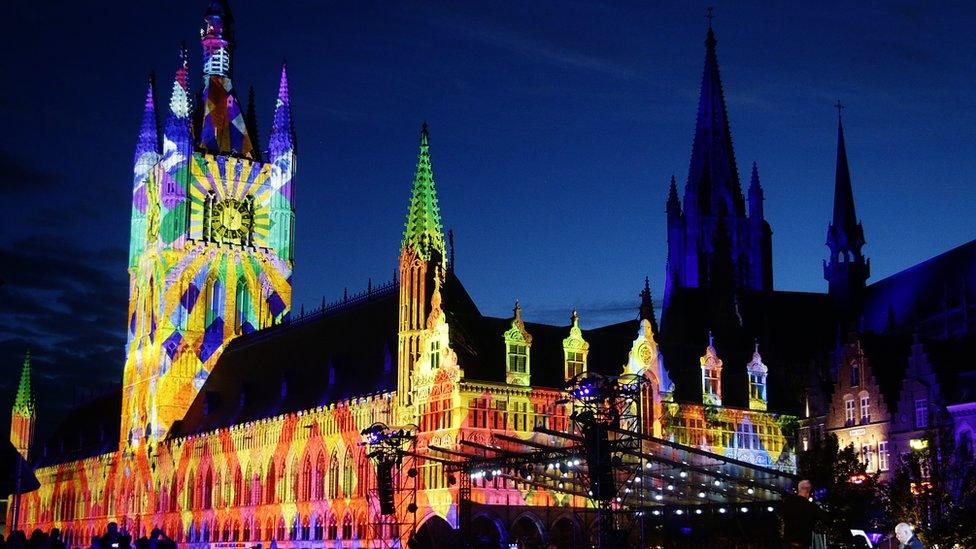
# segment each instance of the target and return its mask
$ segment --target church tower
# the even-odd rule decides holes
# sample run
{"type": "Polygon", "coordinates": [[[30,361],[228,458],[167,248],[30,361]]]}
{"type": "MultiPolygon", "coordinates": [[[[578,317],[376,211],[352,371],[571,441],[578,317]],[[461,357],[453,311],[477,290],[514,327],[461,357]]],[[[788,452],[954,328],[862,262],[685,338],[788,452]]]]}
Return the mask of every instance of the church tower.
{"type": "Polygon", "coordinates": [[[14,405],[12,409],[10,436],[11,443],[24,459],[28,461],[33,439],[36,417],[35,418],[36,406],[35,397],[31,383],[31,373],[30,354],[29,349],[25,356],[18,388],[14,405]]]}
{"type": "MultiPolygon", "coordinates": [[[[838,139],[832,223],[828,226],[826,244],[830,250],[829,260],[824,261],[824,277],[828,282],[828,292],[841,321],[854,322],[860,314],[863,303],[866,281],[870,275],[870,260],[865,258],[862,251],[865,242],[862,225],[857,219],[845,143],[842,121],[838,113],[838,139]]],[[[838,112],[842,108],[838,102],[838,112]]]]}
{"type": "Polygon", "coordinates": [[[772,291],[771,231],[762,211],[763,192],[758,179],[758,170],[754,167],[748,202],[749,210],[747,214],[733,148],[728,116],[716,53],[716,39],[710,25],[705,40],[706,52],[689,173],[684,191],[683,204],[673,177],[667,202],[668,246],[665,297],[666,308],[676,288],[720,288],[725,285],[732,291],[772,291]]]}
{"type": "Polygon", "coordinates": [[[397,398],[399,406],[404,407],[412,404],[412,373],[420,353],[421,336],[430,313],[431,299],[435,285],[434,277],[438,277],[443,284],[447,266],[446,249],[430,158],[428,127],[424,122],[420,136],[420,147],[399,261],[399,310],[397,398]]]}
{"type": "Polygon", "coordinates": [[[150,80],[135,157],[129,266],[130,286],[126,356],[123,385],[121,448],[131,450],[164,437],[175,421],[182,418],[228,341],[234,337],[287,320],[290,311],[294,218],[293,187],[295,144],[286,70],[283,66],[266,163],[253,144],[253,121],[248,123],[232,81],[234,36],[232,15],[226,1],[213,0],[206,11],[201,32],[203,79],[198,105],[193,100],[187,51],[182,48],[161,132],[153,84],[150,80]]]}

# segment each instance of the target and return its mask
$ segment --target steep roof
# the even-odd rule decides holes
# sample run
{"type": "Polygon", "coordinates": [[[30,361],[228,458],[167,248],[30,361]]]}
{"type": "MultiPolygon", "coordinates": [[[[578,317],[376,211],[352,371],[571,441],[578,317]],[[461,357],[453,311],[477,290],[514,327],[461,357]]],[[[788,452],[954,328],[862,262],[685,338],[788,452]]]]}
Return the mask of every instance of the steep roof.
{"type": "Polygon", "coordinates": [[[37,455],[35,466],[47,466],[79,460],[116,451],[118,447],[121,410],[121,389],[116,389],[108,393],[85,402],[69,412],[58,426],[37,455]]]}

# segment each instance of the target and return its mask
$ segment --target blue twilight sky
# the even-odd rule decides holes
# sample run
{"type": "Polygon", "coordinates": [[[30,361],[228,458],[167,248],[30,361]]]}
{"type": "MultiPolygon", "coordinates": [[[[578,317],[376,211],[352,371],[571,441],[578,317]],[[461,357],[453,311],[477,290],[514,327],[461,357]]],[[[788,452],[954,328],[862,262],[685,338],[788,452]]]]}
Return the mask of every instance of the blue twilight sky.
{"type": "MultiPolygon", "coordinates": [[[[445,225],[456,232],[457,271],[485,314],[508,315],[517,296],[529,320],[564,323],[575,306],[588,326],[631,318],[645,274],[658,297],[662,292],[666,245],[664,206],[671,174],[684,186],[704,55],[705,3],[595,2],[249,2],[231,1],[238,25],[234,78],[240,94],[255,86],[262,148],[273,110],[280,60],[287,57],[299,145],[295,309],[316,305],[390,278],[395,266],[423,119],[430,123],[433,164],[445,225]]],[[[976,57],[971,28],[976,9],[972,3],[852,2],[719,2],[713,20],[740,173],[758,161],[773,238],[776,288],[822,292],[821,263],[832,198],[836,137],[835,100],[842,99],[858,214],[863,221],[874,277],[878,279],[973,238],[976,160],[976,57]]],[[[11,396],[24,347],[33,347],[42,408],[49,422],[78,392],[121,380],[127,286],[125,270],[132,160],[147,74],[156,70],[161,103],[165,105],[181,39],[190,47],[193,74],[200,74],[198,30],[206,0],[42,3],[12,0],[0,20],[3,84],[0,88],[0,236],[0,410],[11,396]]]]}

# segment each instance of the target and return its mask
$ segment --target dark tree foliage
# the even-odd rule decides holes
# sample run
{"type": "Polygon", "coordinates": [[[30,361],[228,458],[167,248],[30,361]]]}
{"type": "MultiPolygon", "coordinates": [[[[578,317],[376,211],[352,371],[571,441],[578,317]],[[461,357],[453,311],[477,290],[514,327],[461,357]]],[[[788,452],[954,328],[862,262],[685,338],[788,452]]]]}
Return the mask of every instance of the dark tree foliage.
{"type": "Polygon", "coordinates": [[[798,464],[799,478],[811,480],[814,497],[825,513],[825,519],[818,530],[825,532],[829,539],[846,540],[850,538],[849,529],[869,529],[879,524],[881,520],[878,493],[877,475],[868,475],[853,446],[839,448],[837,437],[830,433],[822,443],[799,455],[798,464]]]}
{"type": "Polygon", "coordinates": [[[925,440],[930,442],[927,448],[913,451],[899,458],[890,481],[880,488],[882,503],[890,525],[905,522],[915,526],[918,536],[927,546],[950,547],[976,547],[976,468],[970,448],[956,448],[951,432],[931,430],[925,440]]]}

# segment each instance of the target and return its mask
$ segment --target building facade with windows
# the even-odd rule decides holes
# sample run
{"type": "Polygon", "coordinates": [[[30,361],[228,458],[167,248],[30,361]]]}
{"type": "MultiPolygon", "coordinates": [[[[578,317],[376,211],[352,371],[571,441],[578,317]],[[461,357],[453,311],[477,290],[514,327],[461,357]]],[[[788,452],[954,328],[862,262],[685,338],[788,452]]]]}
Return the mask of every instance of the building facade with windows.
{"type": "MultiPolygon", "coordinates": [[[[153,82],[148,87],[134,165],[127,344],[121,390],[87,402],[70,415],[47,442],[31,449],[41,489],[24,495],[17,522],[27,529],[60,527],[70,545],[86,544],[114,521],[138,538],[157,527],[180,544],[240,543],[300,547],[386,546],[458,525],[460,486],[441,461],[423,458],[433,447],[451,450],[464,443],[488,446],[499,433],[531,439],[539,428],[571,433],[573,408],[567,402],[566,383],[588,373],[641,376],[645,382],[640,402],[644,432],[700,450],[788,472],[795,470],[795,418],[768,401],[767,375],[781,375],[778,362],[767,368],[757,344],[746,357],[723,357],[720,340],[693,340],[693,360],[662,354],[648,280],[630,321],[587,329],[575,311],[564,326],[525,322],[517,301],[510,319],[484,316],[465,290],[448,254],[433,175],[428,128],[423,126],[396,279],[305,315],[291,311],[295,208],[294,191],[296,149],[287,70],[283,65],[267,148],[259,149],[253,101],[243,109],[233,85],[234,19],[225,1],[213,0],[206,11],[201,34],[203,85],[194,90],[187,52],[182,50],[167,109],[158,109],[153,82]],[[396,468],[378,472],[362,433],[377,422],[415,432],[410,459],[396,468]],[[393,515],[382,513],[378,487],[390,479],[398,486],[393,515]],[[683,389],[694,398],[679,396],[669,371],[680,366],[695,372],[683,389]]],[[[478,532],[493,540],[544,539],[563,546],[582,535],[584,516],[575,511],[593,508],[593,501],[550,482],[500,477],[474,480],[470,495],[478,532]]],[[[714,37],[709,28],[702,101],[721,101],[714,37]]],[[[12,437],[23,442],[26,412],[33,421],[33,403],[17,396],[12,437]]],[[[759,258],[769,231],[761,224],[745,229],[759,258]]],[[[748,271],[761,287],[765,275],[748,271]]]]}

